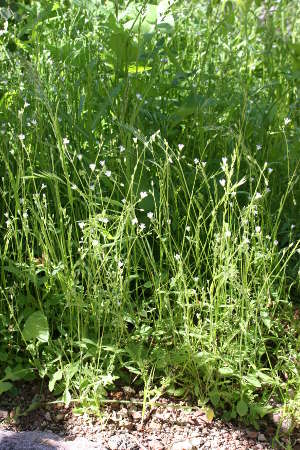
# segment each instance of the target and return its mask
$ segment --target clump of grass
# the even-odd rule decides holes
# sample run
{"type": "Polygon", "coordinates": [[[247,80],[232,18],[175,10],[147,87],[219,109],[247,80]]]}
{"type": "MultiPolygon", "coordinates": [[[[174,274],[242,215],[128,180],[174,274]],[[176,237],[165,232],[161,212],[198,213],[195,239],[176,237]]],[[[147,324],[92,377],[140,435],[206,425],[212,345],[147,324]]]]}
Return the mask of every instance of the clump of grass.
{"type": "MultiPolygon", "coordinates": [[[[1,272],[1,306],[2,338],[0,361],[11,368],[2,374],[0,393],[11,388],[13,379],[38,376],[48,378],[50,387],[68,403],[75,398],[95,412],[115,382],[133,383],[144,388],[144,403],[163,392],[192,398],[202,404],[209,404],[229,419],[238,416],[255,424],[258,418],[270,411],[270,398],[277,397],[288,404],[295,414],[299,388],[299,325],[295,310],[299,287],[299,231],[295,220],[298,197],[297,124],[292,101],[297,82],[291,68],[287,77],[277,67],[286,67],[279,50],[287,46],[273,26],[278,22],[283,30],[293,24],[291,17],[281,18],[269,10],[265,26],[256,20],[260,9],[248,10],[216,7],[209,11],[201,1],[195,18],[179,3],[165,11],[164,25],[173,37],[156,29],[147,41],[140,28],[133,34],[122,33],[140,45],[134,72],[126,58],[122,67],[116,65],[104,43],[113,41],[114,29],[98,27],[103,17],[78,15],[77,6],[43,9],[48,18],[43,32],[33,30],[28,42],[33,54],[29,63],[27,50],[14,35],[13,16],[1,48],[1,67],[6,68],[7,80],[0,80],[4,93],[1,100],[2,137],[0,153],[2,223],[1,272]],[[266,57],[256,59],[256,52],[262,51],[270,35],[273,40],[275,65],[266,57]],[[10,39],[15,39],[20,50],[9,50],[10,39]],[[280,71],[280,82],[272,83],[280,71]],[[235,24],[243,22],[242,32],[235,24]],[[196,33],[197,20],[202,30],[196,33]],[[233,57],[234,49],[242,49],[233,57]],[[99,54],[99,42],[104,44],[99,54]]],[[[35,18],[36,11],[33,4],[29,13],[35,18]]]]}

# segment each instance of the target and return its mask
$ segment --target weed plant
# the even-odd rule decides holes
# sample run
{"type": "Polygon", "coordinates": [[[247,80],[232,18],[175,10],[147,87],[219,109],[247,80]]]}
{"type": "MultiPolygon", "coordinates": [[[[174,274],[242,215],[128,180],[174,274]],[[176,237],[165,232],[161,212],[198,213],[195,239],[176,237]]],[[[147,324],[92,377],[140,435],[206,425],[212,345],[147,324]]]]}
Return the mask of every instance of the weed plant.
{"type": "Polygon", "coordinates": [[[15,389],[14,380],[43,377],[58,396],[96,413],[110,390],[119,384],[134,384],[144,391],[144,404],[164,394],[188,397],[230,419],[238,417],[253,424],[271,410],[272,400],[282,403],[295,416],[300,403],[299,378],[299,292],[299,155],[300,21],[298,1],[198,1],[151,4],[147,2],[58,1],[10,2],[0,9],[0,122],[1,290],[0,393],[15,389]]]}

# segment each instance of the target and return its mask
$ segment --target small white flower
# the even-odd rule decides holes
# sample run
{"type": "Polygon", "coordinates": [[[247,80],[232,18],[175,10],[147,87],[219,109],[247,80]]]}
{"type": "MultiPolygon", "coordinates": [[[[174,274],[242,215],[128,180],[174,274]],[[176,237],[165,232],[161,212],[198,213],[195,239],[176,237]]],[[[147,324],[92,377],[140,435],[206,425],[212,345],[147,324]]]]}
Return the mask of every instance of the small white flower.
{"type": "Polygon", "coordinates": [[[255,229],[256,233],[260,233],[261,231],[261,227],[260,226],[256,226],[255,229]]]}
{"type": "Polygon", "coordinates": [[[184,147],[184,144],[178,144],[178,148],[180,152],[184,147]]]}
{"type": "Polygon", "coordinates": [[[201,163],[203,168],[207,165],[207,162],[206,161],[202,161],[201,163]]]}
{"type": "Polygon", "coordinates": [[[119,146],[120,152],[121,153],[125,151],[125,147],[121,145],[119,146]]]}
{"type": "Polygon", "coordinates": [[[277,246],[278,244],[278,240],[274,240],[274,245],[277,246]]]}
{"type": "Polygon", "coordinates": [[[231,231],[230,230],[226,230],[225,233],[225,237],[230,237],[231,235],[231,231]]]}
{"type": "Polygon", "coordinates": [[[222,187],[225,187],[226,183],[226,180],[224,179],[220,179],[219,182],[222,187]]]}
{"type": "Polygon", "coordinates": [[[124,198],[121,200],[124,205],[126,203],[126,199],[124,198]]]}
{"type": "Polygon", "coordinates": [[[154,215],[153,212],[149,212],[148,211],[147,216],[150,220],[153,219],[154,215]]]}
{"type": "Polygon", "coordinates": [[[168,157],[168,161],[171,165],[173,162],[173,161],[171,157],[168,157]]]}
{"type": "Polygon", "coordinates": [[[36,119],[32,119],[31,123],[33,124],[31,125],[35,125],[33,126],[37,125],[37,123],[36,119]]]}
{"type": "Polygon", "coordinates": [[[63,137],[63,145],[68,145],[69,143],[69,139],[65,137],[64,139],[63,137]]]}
{"type": "Polygon", "coordinates": [[[25,135],[21,133],[21,134],[18,135],[19,140],[22,141],[25,139],[25,135]]]}
{"type": "Polygon", "coordinates": [[[136,97],[138,100],[142,100],[142,96],[139,92],[138,94],[137,92],[136,97]]]}
{"type": "Polygon", "coordinates": [[[76,184],[72,184],[71,187],[72,190],[76,190],[77,189],[77,185],[76,184]]]}
{"type": "Polygon", "coordinates": [[[26,219],[28,218],[28,214],[26,210],[23,214],[23,218],[26,219]]]}
{"type": "Polygon", "coordinates": [[[94,172],[96,168],[96,164],[95,163],[91,163],[90,165],[89,163],[89,168],[90,168],[92,172],[94,172]]]}
{"type": "Polygon", "coordinates": [[[135,143],[136,144],[138,140],[135,136],[133,139],[134,144],[135,143]]]}
{"type": "Polygon", "coordinates": [[[141,223],[139,226],[140,229],[143,230],[147,227],[146,226],[144,223],[141,223]]]}
{"type": "Polygon", "coordinates": [[[256,199],[260,199],[262,197],[261,193],[257,192],[256,191],[255,198],[256,199]]]}
{"type": "Polygon", "coordinates": [[[269,235],[267,235],[265,236],[267,240],[271,240],[271,236],[269,235]]]}
{"type": "Polygon", "coordinates": [[[97,239],[93,239],[95,240],[92,240],[92,246],[94,247],[98,246],[99,242],[97,239]]]}
{"type": "Polygon", "coordinates": [[[121,261],[118,261],[118,267],[120,270],[123,266],[125,264],[121,261]]]}
{"type": "Polygon", "coordinates": [[[256,147],[256,148],[258,151],[262,149],[262,145],[261,144],[257,144],[256,147]]]}
{"type": "Polygon", "coordinates": [[[227,157],[222,157],[222,161],[221,166],[224,171],[227,166],[227,157]]]}
{"type": "Polygon", "coordinates": [[[189,232],[190,232],[191,228],[190,226],[186,226],[186,231],[189,232]]]}
{"type": "Polygon", "coordinates": [[[288,125],[291,121],[291,119],[287,117],[284,119],[284,125],[288,125]]]}
{"type": "Polygon", "coordinates": [[[143,199],[147,197],[148,195],[149,194],[145,191],[141,191],[143,192],[140,192],[140,196],[142,200],[143,199]]]}
{"type": "Polygon", "coordinates": [[[243,241],[243,243],[247,245],[248,244],[250,243],[250,240],[247,238],[246,237],[243,241]]]}
{"type": "Polygon", "coordinates": [[[181,259],[180,254],[175,254],[174,258],[175,258],[176,261],[179,261],[181,259]]]}
{"type": "Polygon", "coordinates": [[[90,185],[90,190],[93,191],[95,190],[95,185],[93,184],[90,185]]]}
{"type": "Polygon", "coordinates": [[[292,230],[295,229],[295,225],[293,224],[291,224],[291,228],[292,230]]]}
{"type": "Polygon", "coordinates": [[[99,162],[102,168],[103,166],[104,168],[105,162],[105,160],[103,160],[99,161],[99,162]]]}
{"type": "Polygon", "coordinates": [[[269,167],[268,170],[269,173],[271,174],[273,171],[273,169],[269,167]]]}
{"type": "Polygon", "coordinates": [[[199,159],[197,158],[194,159],[194,163],[195,165],[199,164],[199,159]]]}
{"type": "Polygon", "coordinates": [[[105,173],[106,176],[109,177],[110,177],[112,172],[109,170],[108,169],[105,173]]]}
{"type": "Polygon", "coordinates": [[[9,219],[5,222],[7,227],[9,227],[11,223],[11,220],[9,219]]]}
{"type": "Polygon", "coordinates": [[[98,220],[103,223],[106,224],[109,222],[109,219],[105,217],[100,217],[98,220]]]}
{"type": "Polygon", "coordinates": [[[83,157],[83,155],[82,154],[78,154],[77,157],[79,161],[81,161],[83,157]]]}
{"type": "Polygon", "coordinates": [[[168,218],[166,222],[168,222],[166,223],[170,225],[171,224],[171,220],[169,219],[168,218]]]}
{"type": "Polygon", "coordinates": [[[138,220],[135,216],[135,218],[133,218],[131,222],[132,224],[133,225],[138,224],[138,220]]]}
{"type": "Polygon", "coordinates": [[[26,108],[30,106],[30,105],[26,100],[24,103],[24,108],[26,108]]]}
{"type": "Polygon", "coordinates": [[[83,222],[79,222],[78,225],[81,230],[83,230],[84,229],[85,223],[83,222]]]}
{"type": "Polygon", "coordinates": [[[196,276],[193,278],[196,283],[199,281],[199,277],[197,276],[196,276]]]}
{"type": "Polygon", "coordinates": [[[42,190],[46,188],[46,184],[42,183],[41,187],[41,191],[42,190]]]}

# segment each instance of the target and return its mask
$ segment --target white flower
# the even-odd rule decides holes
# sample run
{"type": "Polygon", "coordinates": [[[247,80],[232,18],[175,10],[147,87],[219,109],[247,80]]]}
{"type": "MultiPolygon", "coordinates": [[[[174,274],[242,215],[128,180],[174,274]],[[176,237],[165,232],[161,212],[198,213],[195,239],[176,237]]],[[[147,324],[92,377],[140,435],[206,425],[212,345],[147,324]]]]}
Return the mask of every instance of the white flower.
{"type": "Polygon", "coordinates": [[[154,215],[153,212],[149,212],[148,211],[147,216],[150,220],[153,219],[154,215]]]}
{"type": "Polygon", "coordinates": [[[121,268],[123,267],[124,263],[122,261],[118,261],[118,268],[122,269],[121,268]]]}
{"type": "Polygon", "coordinates": [[[170,157],[169,156],[168,161],[171,165],[173,162],[172,158],[170,157]]]}
{"type": "Polygon", "coordinates": [[[225,233],[225,237],[230,237],[231,235],[231,231],[230,230],[226,230],[225,233]]]}
{"type": "Polygon", "coordinates": [[[19,140],[22,141],[25,139],[25,135],[21,133],[21,134],[18,135],[19,140]]]}
{"type": "Polygon", "coordinates": [[[180,254],[175,254],[174,258],[175,258],[176,261],[179,261],[181,259],[180,254]]]}
{"type": "Polygon", "coordinates": [[[24,108],[26,108],[30,106],[30,105],[26,100],[24,103],[24,108]]]}
{"type": "Polygon", "coordinates": [[[66,145],[70,144],[69,143],[69,139],[65,137],[63,140],[63,144],[66,145]]]}
{"type": "Polygon", "coordinates": [[[291,122],[291,119],[287,117],[287,118],[284,119],[284,124],[287,125],[291,122]]]}
{"type": "Polygon", "coordinates": [[[274,240],[274,245],[277,246],[278,244],[278,240],[274,240]]]}
{"type": "Polygon", "coordinates": [[[148,196],[148,193],[145,191],[141,192],[140,191],[140,195],[141,199],[143,199],[148,196]]]}
{"type": "Polygon", "coordinates": [[[142,96],[139,92],[138,94],[137,92],[136,97],[138,100],[142,100],[142,96]]]}
{"type": "Polygon", "coordinates": [[[111,176],[111,171],[109,170],[108,169],[105,173],[106,176],[109,177],[111,176]]]}
{"type": "Polygon", "coordinates": [[[195,282],[198,282],[199,281],[199,277],[197,276],[196,276],[193,278],[195,282]]]}
{"type": "Polygon", "coordinates": [[[100,217],[98,220],[103,223],[107,224],[109,221],[109,219],[105,217],[100,217]]]}
{"type": "Polygon", "coordinates": [[[141,223],[139,226],[140,229],[143,230],[147,227],[146,226],[144,223],[141,223]]]}
{"type": "Polygon", "coordinates": [[[221,166],[224,171],[227,166],[227,157],[222,157],[222,161],[221,166]]]}
{"type": "Polygon", "coordinates": [[[178,148],[180,152],[184,147],[184,144],[178,144],[178,148]]]}
{"type": "Polygon", "coordinates": [[[77,189],[77,185],[76,184],[72,184],[71,187],[72,190],[76,190],[77,189]]]}
{"type": "Polygon", "coordinates": [[[168,222],[166,223],[170,225],[171,224],[171,220],[169,219],[168,218],[166,222],[168,222]]]}
{"type": "Polygon", "coordinates": [[[126,199],[124,198],[121,200],[124,205],[126,203],[126,199]]]}
{"type": "Polygon", "coordinates": [[[255,198],[256,199],[260,199],[262,197],[261,193],[257,192],[256,191],[255,198]]]}
{"type": "Polygon", "coordinates": [[[256,226],[255,229],[256,233],[260,233],[261,231],[261,227],[260,226],[256,226]]]}
{"type": "Polygon", "coordinates": [[[96,164],[92,163],[90,165],[89,163],[89,168],[90,168],[92,172],[94,172],[96,168],[96,164]]]}
{"type": "Polygon", "coordinates": [[[220,179],[219,182],[222,187],[225,187],[226,181],[225,179],[220,179]]]}
{"type": "Polygon", "coordinates": [[[135,136],[133,139],[134,144],[135,143],[136,144],[138,140],[135,136]]]}
{"type": "Polygon", "coordinates": [[[99,162],[102,167],[104,167],[105,163],[105,160],[102,160],[99,162]]]}
{"type": "Polygon", "coordinates": [[[257,144],[256,147],[256,148],[258,151],[262,149],[262,145],[261,144],[257,144]]]}
{"type": "Polygon", "coordinates": [[[83,222],[79,222],[78,225],[81,230],[83,230],[84,229],[85,223],[83,222]]]}
{"type": "Polygon", "coordinates": [[[197,158],[194,159],[194,163],[195,165],[199,164],[199,159],[197,158]]]}
{"type": "Polygon", "coordinates": [[[83,155],[82,154],[78,154],[77,157],[79,161],[81,161],[83,157],[83,155]]]}
{"type": "Polygon", "coordinates": [[[271,174],[273,171],[273,169],[272,168],[268,168],[268,172],[271,174]]]}
{"type": "Polygon", "coordinates": [[[133,218],[131,222],[132,224],[133,225],[138,224],[138,220],[135,216],[135,218],[133,218]]]}
{"type": "Polygon", "coordinates": [[[125,147],[121,145],[119,146],[120,152],[121,153],[125,151],[125,147]]]}
{"type": "Polygon", "coordinates": [[[42,190],[46,188],[46,184],[42,183],[41,187],[41,191],[42,190]]]}
{"type": "Polygon", "coordinates": [[[247,238],[246,237],[243,241],[243,243],[247,245],[248,244],[250,243],[250,240],[247,238]]]}
{"type": "Polygon", "coordinates": [[[296,227],[295,226],[294,224],[291,224],[291,228],[292,230],[296,227]]]}
{"type": "Polygon", "coordinates": [[[94,247],[98,246],[99,242],[97,239],[93,239],[95,240],[92,240],[92,246],[94,247]]]}
{"type": "Polygon", "coordinates": [[[191,227],[190,226],[186,226],[186,231],[189,232],[190,232],[191,227]]]}
{"type": "Polygon", "coordinates": [[[206,161],[202,161],[201,163],[203,168],[206,166],[207,162],[206,161]]]}
{"type": "Polygon", "coordinates": [[[11,223],[11,220],[9,219],[5,222],[7,227],[9,227],[11,223]]]}
{"type": "Polygon", "coordinates": [[[26,219],[28,218],[28,214],[26,210],[23,214],[23,218],[26,219]]]}

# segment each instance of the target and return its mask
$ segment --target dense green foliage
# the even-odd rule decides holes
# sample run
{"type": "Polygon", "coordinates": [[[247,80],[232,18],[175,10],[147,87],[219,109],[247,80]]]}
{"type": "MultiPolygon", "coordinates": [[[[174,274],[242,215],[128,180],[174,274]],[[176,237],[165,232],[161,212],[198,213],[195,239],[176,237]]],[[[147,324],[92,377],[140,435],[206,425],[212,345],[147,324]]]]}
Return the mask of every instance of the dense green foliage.
{"type": "Polygon", "coordinates": [[[94,413],[116,383],[142,385],[145,403],[164,392],[180,396],[189,396],[229,418],[241,417],[254,423],[270,410],[270,398],[284,402],[289,412],[295,415],[300,402],[299,381],[300,326],[299,321],[299,192],[300,123],[299,106],[300,72],[300,23],[298,1],[191,1],[131,2],[92,0],[3,2],[0,11],[0,209],[1,266],[0,315],[0,393],[13,388],[14,379],[42,377],[67,404],[74,398],[94,413]]]}

